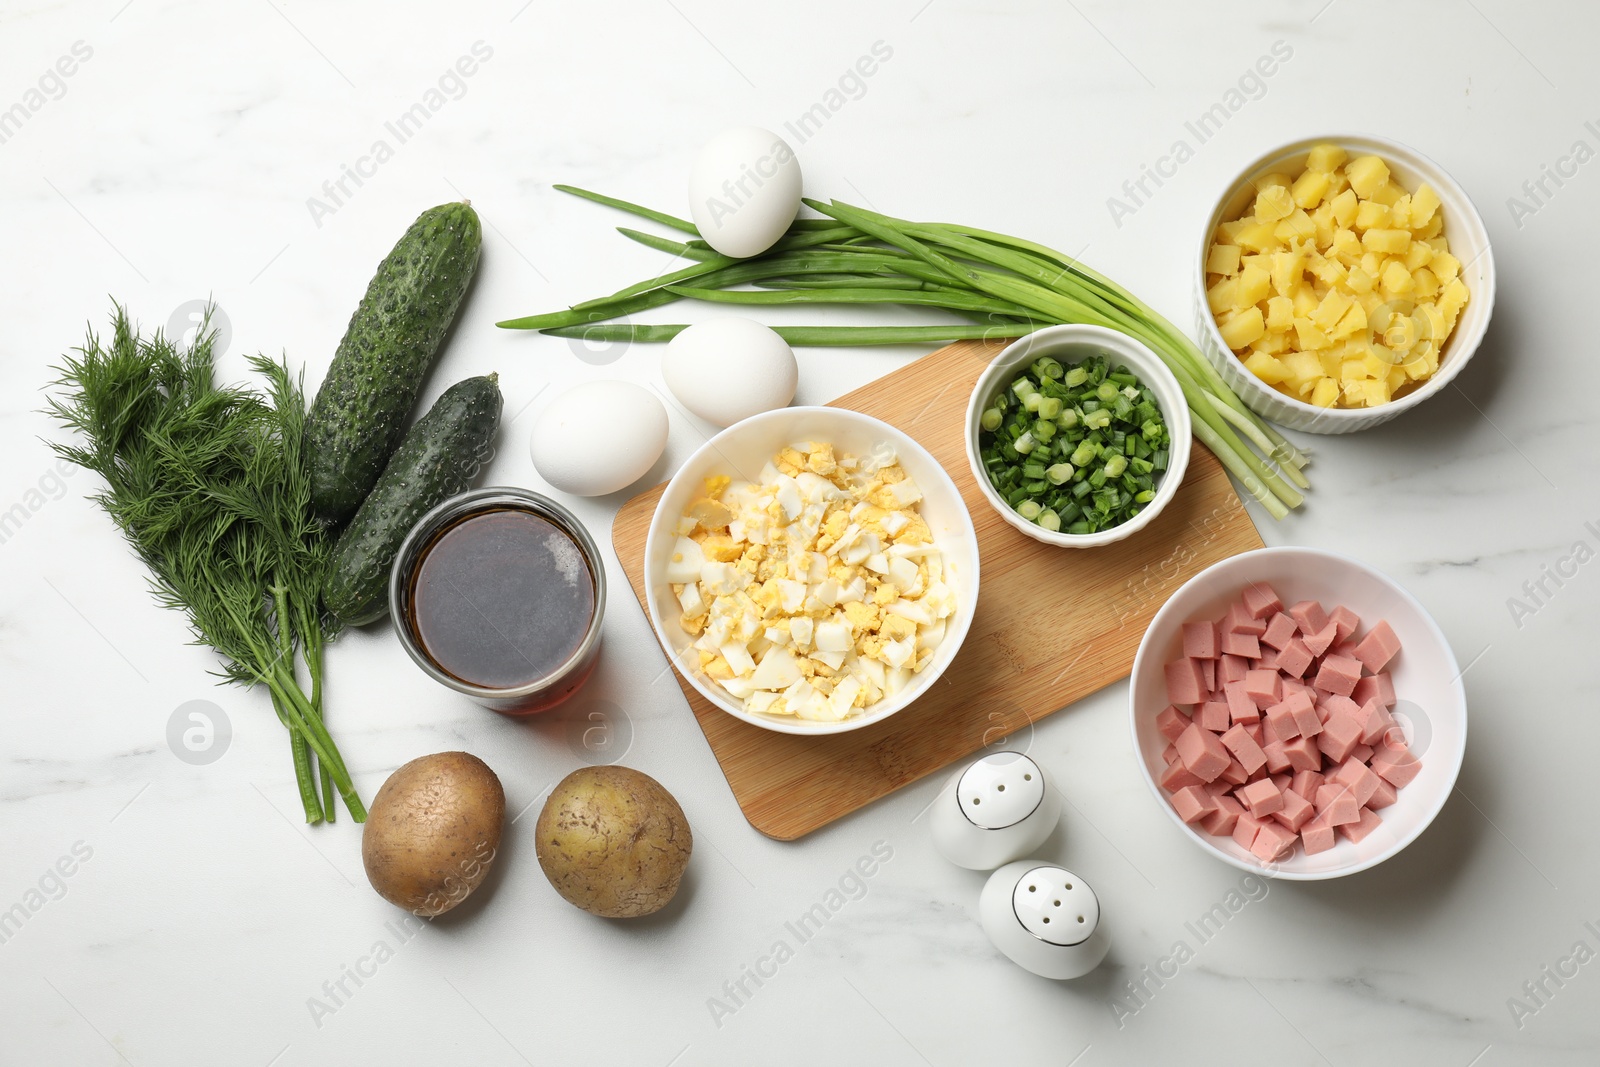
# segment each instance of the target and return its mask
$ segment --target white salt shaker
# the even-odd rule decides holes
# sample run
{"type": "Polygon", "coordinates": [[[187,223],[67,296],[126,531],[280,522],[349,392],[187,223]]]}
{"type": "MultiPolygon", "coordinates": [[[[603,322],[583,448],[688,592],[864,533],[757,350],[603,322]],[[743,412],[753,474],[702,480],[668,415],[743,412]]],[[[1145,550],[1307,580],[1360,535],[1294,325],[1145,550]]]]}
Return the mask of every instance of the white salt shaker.
{"type": "Polygon", "coordinates": [[[1028,755],[1007,751],[986,755],[951,777],[931,809],[931,830],[936,848],[946,859],[959,866],[976,870],[990,870],[1029,854],[1046,840],[1059,821],[1061,809],[1060,795],[1048,787],[1042,770],[1028,755]]]}
{"type": "Polygon", "coordinates": [[[1109,950],[1109,939],[1102,924],[1099,901],[1092,888],[1073,872],[1045,861],[1024,859],[1010,863],[995,871],[980,894],[979,921],[995,946],[1016,964],[1033,973],[1049,979],[1073,979],[1088,973],[1100,964],[1109,950]]]}

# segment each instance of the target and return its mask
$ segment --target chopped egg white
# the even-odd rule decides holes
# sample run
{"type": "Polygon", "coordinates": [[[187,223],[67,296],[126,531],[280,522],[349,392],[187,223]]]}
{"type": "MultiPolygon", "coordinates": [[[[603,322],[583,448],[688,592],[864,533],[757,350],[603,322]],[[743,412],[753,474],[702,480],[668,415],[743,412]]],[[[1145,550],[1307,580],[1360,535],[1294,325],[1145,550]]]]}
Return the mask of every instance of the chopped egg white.
{"type": "Polygon", "coordinates": [[[941,553],[917,507],[923,493],[885,444],[863,457],[838,456],[827,443],[805,442],[783,449],[763,469],[758,483],[733,486],[725,475],[707,480],[704,493],[687,508],[665,573],[682,610],[680,626],[696,638],[688,654],[703,673],[753,712],[824,721],[842,720],[901,690],[933,657],[957,608],[941,553]]]}

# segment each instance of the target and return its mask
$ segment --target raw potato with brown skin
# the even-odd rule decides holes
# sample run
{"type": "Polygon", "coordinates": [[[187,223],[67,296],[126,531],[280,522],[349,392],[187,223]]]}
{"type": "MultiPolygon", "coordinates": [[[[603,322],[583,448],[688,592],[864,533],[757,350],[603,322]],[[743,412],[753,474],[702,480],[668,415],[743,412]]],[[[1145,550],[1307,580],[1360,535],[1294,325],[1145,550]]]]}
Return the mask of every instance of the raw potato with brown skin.
{"type": "Polygon", "coordinates": [[[482,883],[492,864],[500,844],[505,808],[504,790],[496,774],[478,758],[466,752],[447,752],[421,757],[403,765],[388,778],[373,801],[362,839],[363,864],[372,887],[386,900],[419,916],[432,918],[457,906],[482,883]]]}
{"type": "Polygon", "coordinates": [[[689,823],[676,799],[652,777],[621,766],[597,766],[575,770],[557,785],[543,807],[536,828],[536,852],[542,869],[560,896],[589,913],[608,918],[628,918],[648,915],[664,907],[677,892],[693,846],[689,823]]]}

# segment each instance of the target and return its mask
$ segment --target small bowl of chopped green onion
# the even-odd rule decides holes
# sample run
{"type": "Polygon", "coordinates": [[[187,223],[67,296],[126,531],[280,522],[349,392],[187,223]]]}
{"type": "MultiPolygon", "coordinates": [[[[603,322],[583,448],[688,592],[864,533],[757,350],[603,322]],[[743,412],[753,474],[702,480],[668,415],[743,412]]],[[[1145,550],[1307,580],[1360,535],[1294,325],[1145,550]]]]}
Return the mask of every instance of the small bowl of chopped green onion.
{"type": "Polygon", "coordinates": [[[1061,325],[1041,329],[1014,342],[997,355],[976,383],[967,411],[967,453],[975,478],[986,499],[1010,525],[1041,542],[1066,547],[1094,547],[1120,541],[1146,526],[1176,493],[1190,454],[1191,419],[1182,388],[1168,367],[1144,344],[1122,332],[1091,325],[1061,325]]]}

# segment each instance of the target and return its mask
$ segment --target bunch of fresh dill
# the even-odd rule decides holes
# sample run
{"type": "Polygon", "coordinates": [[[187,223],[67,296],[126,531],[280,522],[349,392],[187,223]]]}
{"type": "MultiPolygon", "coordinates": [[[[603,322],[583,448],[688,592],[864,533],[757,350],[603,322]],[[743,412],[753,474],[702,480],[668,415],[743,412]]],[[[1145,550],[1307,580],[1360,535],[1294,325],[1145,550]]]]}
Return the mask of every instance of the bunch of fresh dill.
{"type": "Polygon", "coordinates": [[[110,515],[149,570],[156,600],[186,614],[197,643],[210,646],[226,660],[221,676],[244,687],[264,684],[289,735],[297,780],[308,823],[335,819],[335,788],[358,823],[367,815],[322,716],[323,650],[338,624],[320,608],[320,594],[332,540],[313,518],[301,440],[307,407],[300,383],[283,364],[257,355],[249,364],[266,381],[266,392],[215,383],[214,334],[204,323],[191,346],[182,350],[160,333],[144,339],[119,305],[108,344],[91,332],[83,346],[64,359],[47,411],[82,439],[80,444],[52,444],[57,454],[101,476],[107,485],[93,499],[110,515]],[[296,659],[303,661],[311,690],[302,687],[296,659]]]}

